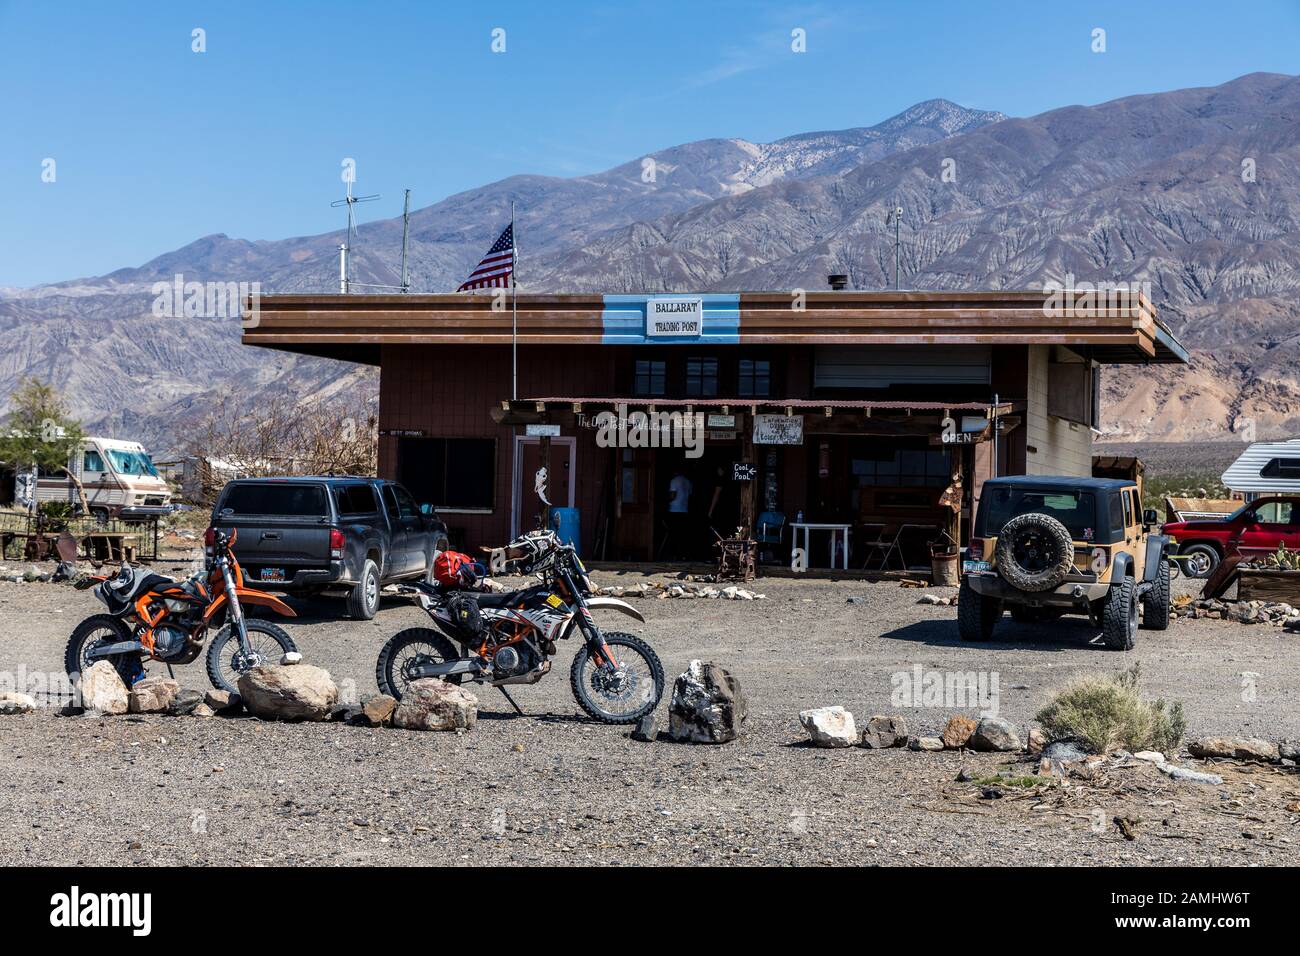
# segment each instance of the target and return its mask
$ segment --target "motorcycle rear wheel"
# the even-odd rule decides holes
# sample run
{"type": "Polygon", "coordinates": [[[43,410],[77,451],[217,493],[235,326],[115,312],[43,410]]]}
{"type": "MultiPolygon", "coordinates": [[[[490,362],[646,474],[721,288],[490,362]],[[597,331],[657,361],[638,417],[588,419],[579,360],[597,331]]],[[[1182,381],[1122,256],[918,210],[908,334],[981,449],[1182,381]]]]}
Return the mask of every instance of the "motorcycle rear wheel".
{"type": "MultiPolygon", "coordinates": [[[[108,614],[99,614],[87,618],[74,629],[65,650],[65,670],[69,677],[78,680],[92,662],[88,662],[85,657],[86,653],[98,644],[130,641],[134,639],[133,631],[121,619],[108,614]]],[[[115,669],[128,687],[145,672],[140,654],[121,654],[105,658],[115,669]]]]}
{"type": "Polygon", "coordinates": [[[251,660],[243,659],[237,635],[232,625],[228,624],[219,631],[209,645],[206,656],[206,667],[209,679],[215,688],[238,694],[237,680],[241,673],[261,664],[278,664],[284,653],[297,651],[296,645],[288,633],[272,622],[245,618],[245,625],[253,655],[251,660]],[[274,652],[277,646],[280,653],[274,652]]]}
{"type": "MultiPolygon", "coordinates": [[[[454,661],[461,656],[451,641],[439,632],[429,628],[413,627],[397,633],[381,648],[376,665],[376,681],[380,692],[400,701],[411,680],[404,675],[405,668],[423,658],[438,662],[454,661]]],[[[461,684],[464,675],[457,674],[442,678],[450,683],[461,684]]]]}
{"type": "Polygon", "coordinates": [[[611,632],[604,635],[606,644],[612,649],[620,666],[619,675],[613,678],[596,665],[585,643],[578,651],[571,666],[570,683],[575,699],[584,711],[595,720],[610,724],[633,724],[658,706],[664,692],[664,675],[662,665],[654,650],[644,641],[632,634],[623,632],[611,632]]]}

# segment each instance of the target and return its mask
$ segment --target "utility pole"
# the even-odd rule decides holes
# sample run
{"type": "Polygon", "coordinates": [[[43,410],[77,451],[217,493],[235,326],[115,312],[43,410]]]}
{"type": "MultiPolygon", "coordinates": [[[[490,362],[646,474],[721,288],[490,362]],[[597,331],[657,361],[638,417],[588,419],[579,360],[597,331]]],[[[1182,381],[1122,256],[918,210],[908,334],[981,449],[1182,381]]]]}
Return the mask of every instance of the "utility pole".
{"type": "Polygon", "coordinates": [[[894,290],[899,291],[900,230],[900,224],[903,211],[902,206],[897,206],[887,214],[886,227],[892,222],[895,228],[894,247],[894,290]]]}
{"type": "Polygon", "coordinates": [[[401,292],[405,294],[410,292],[410,285],[407,264],[407,251],[409,231],[409,221],[410,215],[409,210],[411,189],[407,188],[405,192],[403,219],[403,234],[401,256],[401,270],[400,274],[401,292]]]}

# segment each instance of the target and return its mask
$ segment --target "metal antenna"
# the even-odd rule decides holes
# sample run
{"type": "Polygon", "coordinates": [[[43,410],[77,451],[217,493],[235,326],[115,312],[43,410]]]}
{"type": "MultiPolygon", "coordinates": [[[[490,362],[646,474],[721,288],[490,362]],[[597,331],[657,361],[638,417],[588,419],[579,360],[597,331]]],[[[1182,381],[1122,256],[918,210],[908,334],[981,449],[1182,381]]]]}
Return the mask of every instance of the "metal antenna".
{"type": "Polygon", "coordinates": [[[349,252],[351,240],[356,234],[356,227],[354,209],[355,204],[362,202],[374,201],[381,197],[377,194],[355,198],[352,194],[352,178],[347,179],[346,198],[330,203],[332,208],[347,206],[347,231],[344,242],[340,246],[340,290],[342,294],[348,294],[349,288],[352,283],[351,278],[349,252]]]}
{"type": "Polygon", "coordinates": [[[896,292],[899,288],[899,252],[900,244],[899,229],[903,213],[903,209],[900,205],[889,211],[886,218],[886,227],[892,222],[895,228],[894,247],[895,258],[894,269],[894,288],[896,292]]]}
{"type": "Polygon", "coordinates": [[[407,267],[407,255],[410,211],[409,211],[411,191],[408,187],[405,191],[403,218],[403,233],[401,257],[401,268],[400,279],[402,294],[409,293],[410,285],[407,267]]]}

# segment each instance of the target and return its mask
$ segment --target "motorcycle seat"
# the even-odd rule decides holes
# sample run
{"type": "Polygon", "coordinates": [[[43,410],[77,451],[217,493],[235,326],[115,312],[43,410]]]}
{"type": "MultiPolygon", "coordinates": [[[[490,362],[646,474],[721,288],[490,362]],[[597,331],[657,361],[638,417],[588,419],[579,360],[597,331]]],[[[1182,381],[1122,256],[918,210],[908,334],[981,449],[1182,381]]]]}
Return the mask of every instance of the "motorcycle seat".
{"type": "Polygon", "coordinates": [[[106,580],[99,586],[100,595],[113,615],[125,613],[140,596],[150,591],[176,583],[174,579],[153,572],[143,568],[129,567],[116,577],[106,580]]]}

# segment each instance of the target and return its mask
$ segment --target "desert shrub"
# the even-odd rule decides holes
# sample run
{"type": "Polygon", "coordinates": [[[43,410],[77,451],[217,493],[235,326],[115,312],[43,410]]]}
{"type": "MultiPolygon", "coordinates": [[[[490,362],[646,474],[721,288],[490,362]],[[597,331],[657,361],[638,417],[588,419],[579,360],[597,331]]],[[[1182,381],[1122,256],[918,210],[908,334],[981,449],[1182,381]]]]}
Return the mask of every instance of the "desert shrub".
{"type": "Polygon", "coordinates": [[[76,508],[72,503],[64,501],[47,501],[39,503],[38,512],[43,530],[50,532],[66,530],[75,514],[76,508]]]}
{"type": "Polygon", "coordinates": [[[1098,754],[1118,749],[1133,751],[1152,750],[1169,753],[1177,749],[1185,732],[1186,724],[1181,701],[1168,705],[1164,700],[1144,701],[1139,694],[1140,666],[1136,666],[1117,675],[1096,675],[1085,677],[1069,685],[1035,716],[1049,740],[1075,740],[1098,754]]]}

